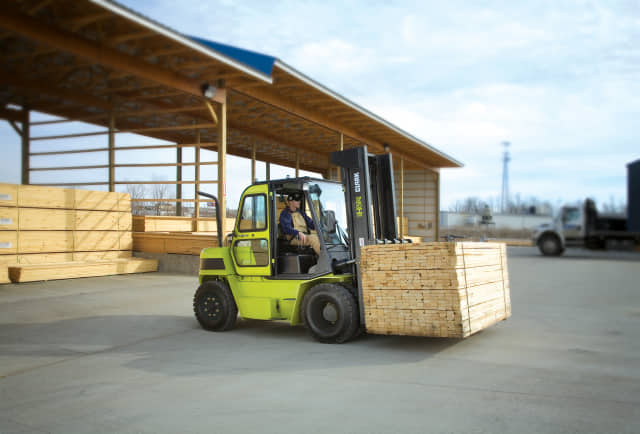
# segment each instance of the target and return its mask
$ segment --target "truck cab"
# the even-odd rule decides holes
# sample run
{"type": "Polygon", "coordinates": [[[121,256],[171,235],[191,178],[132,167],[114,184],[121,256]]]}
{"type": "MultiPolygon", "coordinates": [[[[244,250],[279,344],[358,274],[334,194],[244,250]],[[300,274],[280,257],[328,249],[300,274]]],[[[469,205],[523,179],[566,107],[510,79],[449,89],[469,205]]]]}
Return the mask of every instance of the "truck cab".
{"type": "Polygon", "coordinates": [[[537,227],[532,234],[533,242],[545,256],[557,256],[562,254],[567,247],[585,247],[589,249],[605,249],[608,241],[614,240],[620,242],[638,242],[640,234],[629,232],[627,228],[627,217],[619,215],[606,215],[597,213],[594,200],[587,199],[579,206],[564,206],[551,224],[547,223],[537,227]]]}

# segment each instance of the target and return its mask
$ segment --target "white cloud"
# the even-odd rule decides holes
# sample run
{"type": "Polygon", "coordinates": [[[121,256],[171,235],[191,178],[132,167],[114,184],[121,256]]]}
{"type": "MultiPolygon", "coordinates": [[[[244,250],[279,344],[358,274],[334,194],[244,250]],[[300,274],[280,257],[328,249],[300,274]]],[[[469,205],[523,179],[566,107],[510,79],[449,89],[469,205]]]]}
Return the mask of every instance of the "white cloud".
{"type": "Polygon", "coordinates": [[[332,39],[306,43],[302,45],[292,53],[291,64],[302,70],[323,70],[323,74],[339,74],[352,75],[360,73],[361,71],[373,68],[375,64],[374,58],[370,50],[355,46],[343,40],[332,38],[332,39]]]}

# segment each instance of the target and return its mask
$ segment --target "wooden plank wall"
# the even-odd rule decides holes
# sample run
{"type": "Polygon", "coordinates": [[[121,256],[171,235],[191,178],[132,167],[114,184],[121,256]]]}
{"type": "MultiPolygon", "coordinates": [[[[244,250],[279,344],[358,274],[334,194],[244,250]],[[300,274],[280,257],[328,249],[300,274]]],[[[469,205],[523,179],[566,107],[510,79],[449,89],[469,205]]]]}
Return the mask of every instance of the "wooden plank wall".
{"type": "MultiPolygon", "coordinates": [[[[428,170],[408,170],[404,169],[404,215],[408,220],[408,235],[415,237],[422,237],[424,241],[436,241],[437,233],[438,206],[437,193],[438,188],[437,183],[437,175],[428,170]]],[[[399,168],[394,171],[397,213],[400,214],[400,179],[399,168]]]]}
{"type": "Polygon", "coordinates": [[[27,185],[0,184],[0,264],[37,264],[76,261],[121,259],[131,257],[132,241],[131,229],[132,225],[130,196],[125,193],[106,192],[68,189],[27,185]]]}

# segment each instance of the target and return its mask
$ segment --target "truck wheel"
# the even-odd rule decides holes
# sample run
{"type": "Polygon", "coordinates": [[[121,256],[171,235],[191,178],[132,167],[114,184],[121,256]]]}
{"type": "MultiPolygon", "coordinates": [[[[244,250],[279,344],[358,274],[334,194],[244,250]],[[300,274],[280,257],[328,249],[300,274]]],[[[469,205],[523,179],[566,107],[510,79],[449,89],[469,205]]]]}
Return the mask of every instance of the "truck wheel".
{"type": "Polygon", "coordinates": [[[324,343],[343,343],[355,336],[359,326],[359,318],[357,304],[352,294],[344,287],[338,284],[324,283],[311,288],[306,294],[302,303],[302,313],[304,324],[314,339],[324,343]]]}
{"type": "Polygon", "coordinates": [[[538,241],[538,246],[541,253],[546,256],[558,256],[563,253],[564,249],[562,247],[560,240],[557,236],[553,235],[545,235],[538,241]]]}
{"type": "Polygon", "coordinates": [[[197,290],[194,296],[193,307],[196,318],[202,327],[207,330],[214,331],[226,331],[232,329],[235,325],[237,319],[238,311],[234,298],[227,284],[220,281],[206,281],[197,290]]]}

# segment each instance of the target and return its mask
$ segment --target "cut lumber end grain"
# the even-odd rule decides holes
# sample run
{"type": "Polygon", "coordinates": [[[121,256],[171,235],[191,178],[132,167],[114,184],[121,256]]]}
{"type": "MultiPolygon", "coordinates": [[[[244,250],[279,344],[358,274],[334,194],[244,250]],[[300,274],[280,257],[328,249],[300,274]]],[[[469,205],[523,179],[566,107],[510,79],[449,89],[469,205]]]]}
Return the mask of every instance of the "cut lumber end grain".
{"type": "Polygon", "coordinates": [[[9,278],[8,268],[8,264],[0,264],[0,284],[4,284],[11,283],[10,279],[9,278]]]}
{"type": "Polygon", "coordinates": [[[370,333],[436,337],[464,338],[511,316],[506,250],[505,244],[468,242],[432,243],[364,246],[362,250],[361,268],[366,330],[370,333]]]}
{"type": "Polygon", "coordinates": [[[24,282],[53,280],[64,279],[105,276],[110,275],[152,272],[157,271],[158,265],[158,261],[154,259],[132,258],[120,259],[100,261],[78,261],[52,264],[14,265],[9,265],[8,269],[10,280],[15,283],[24,282]]]}
{"type": "Polygon", "coordinates": [[[14,207],[17,205],[18,187],[16,184],[12,184],[0,183],[0,206],[9,207],[14,207]]]}

